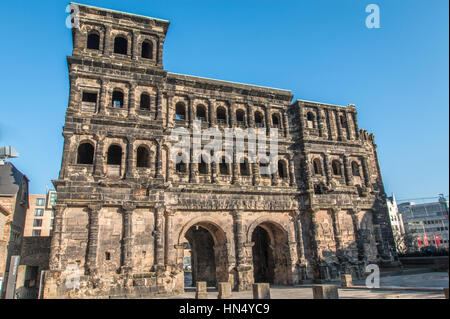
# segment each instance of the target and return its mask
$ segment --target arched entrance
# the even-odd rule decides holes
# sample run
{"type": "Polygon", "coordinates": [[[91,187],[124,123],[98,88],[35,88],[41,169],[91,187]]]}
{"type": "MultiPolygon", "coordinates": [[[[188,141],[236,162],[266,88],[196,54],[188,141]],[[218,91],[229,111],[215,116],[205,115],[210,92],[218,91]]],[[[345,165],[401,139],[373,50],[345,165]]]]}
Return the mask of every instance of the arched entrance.
{"type": "Polygon", "coordinates": [[[192,275],[192,280],[185,280],[185,284],[189,283],[194,287],[198,281],[206,281],[208,286],[216,286],[218,282],[226,282],[229,278],[226,238],[224,231],[218,226],[212,222],[206,221],[186,225],[183,231],[185,240],[189,243],[190,257],[190,269],[185,270],[185,274],[190,271],[192,275]]]}
{"type": "Polygon", "coordinates": [[[261,223],[254,228],[251,239],[254,244],[252,248],[253,262],[253,268],[254,282],[266,282],[281,285],[286,285],[290,283],[292,275],[291,273],[290,256],[287,233],[280,225],[267,221],[261,223]]]}

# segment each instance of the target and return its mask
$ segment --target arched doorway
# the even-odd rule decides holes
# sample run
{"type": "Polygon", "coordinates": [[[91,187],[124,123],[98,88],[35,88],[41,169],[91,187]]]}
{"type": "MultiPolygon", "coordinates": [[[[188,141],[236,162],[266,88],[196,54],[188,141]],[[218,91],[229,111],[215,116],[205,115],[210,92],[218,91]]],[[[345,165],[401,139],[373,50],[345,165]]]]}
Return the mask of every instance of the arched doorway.
{"type": "Polygon", "coordinates": [[[190,255],[190,265],[185,268],[185,286],[195,286],[197,281],[206,281],[208,286],[216,286],[218,282],[227,282],[229,278],[228,261],[228,257],[226,242],[226,237],[224,231],[218,226],[212,222],[205,221],[195,223],[191,226],[187,225],[185,227],[184,240],[188,241],[189,252],[185,255],[190,255]],[[186,278],[186,275],[191,276],[191,278],[186,278]]]}
{"type": "Polygon", "coordinates": [[[253,268],[254,282],[266,282],[279,285],[287,285],[291,283],[292,279],[290,255],[287,232],[279,225],[269,221],[258,224],[253,230],[251,239],[254,244],[252,248],[253,262],[253,268]]]}

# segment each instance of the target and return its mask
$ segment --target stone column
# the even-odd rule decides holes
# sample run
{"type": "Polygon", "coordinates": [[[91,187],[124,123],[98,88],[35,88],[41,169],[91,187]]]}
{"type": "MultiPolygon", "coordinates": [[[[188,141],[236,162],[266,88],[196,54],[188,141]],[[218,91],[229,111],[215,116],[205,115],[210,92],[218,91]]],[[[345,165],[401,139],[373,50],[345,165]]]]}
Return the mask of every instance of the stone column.
{"type": "Polygon", "coordinates": [[[122,240],[122,263],[121,272],[132,272],[132,256],[133,240],[132,219],[132,215],[135,208],[134,205],[127,204],[122,206],[123,229],[122,240]]]}
{"type": "Polygon", "coordinates": [[[164,232],[164,208],[162,207],[158,207],[155,211],[155,229],[154,233],[155,241],[155,264],[157,267],[165,265],[164,264],[164,236],[163,238],[164,232]]]}
{"type": "Polygon", "coordinates": [[[265,113],[264,117],[265,117],[266,135],[268,135],[270,134],[271,122],[270,116],[271,112],[271,110],[270,106],[266,106],[264,109],[265,113]]]}
{"type": "Polygon", "coordinates": [[[162,106],[163,96],[163,92],[162,88],[158,88],[157,95],[156,103],[155,116],[156,120],[162,120],[162,113],[163,104],[162,106]]]}
{"type": "Polygon", "coordinates": [[[104,159],[103,155],[105,143],[105,137],[103,136],[96,136],[97,144],[95,149],[94,158],[94,175],[98,177],[100,177],[104,176],[105,172],[104,171],[104,159]]]}
{"type": "Polygon", "coordinates": [[[136,98],[135,94],[136,88],[136,84],[132,83],[129,86],[129,97],[128,112],[128,116],[134,116],[136,113],[136,98]]]}
{"type": "Polygon", "coordinates": [[[233,212],[234,222],[235,231],[236,249],[236,265],[240,266],[240,265],[244,264],[244,254],[245,256],[244,250],[245,236],[244,232],[243,219],[243,212],[240,210],[236,210],[233,212]]]}
{"type": "Polygon", "coordinates": [[[111,26],[107,25],[105,29],[104,43],[103,52],[105,56],[109,56],[112,53],[113,41],[111,33],[111,26]]]}
{"type": "Polygon", "coordinates": [[[194,110],[192,100],[188,99],[187,101],[188,115],[188,125],[191,129],[193,126],[193,122],[195,118],[194,110]]]}
{"type": "Polygon", "coordinates": [[[260,174],[258,160],[257,162],[251,163],[252,175],[252,183],[254,186],[258,186],[260,181],[260,174]]]}
{"type": "Polygon", "coordinates": [[[233,102],[230,103],[229,112],[229,119],[230,119],[229,123],[231,127],[235,127],[236,125],[236,114],[235,103],[233,102]]]}
{"type": "Polygon", "coordinates": [[[248,104],[247,107],[247,114],[248,124],[249,128],[254,128],[255,125],[254,118],[253,108],[251,104],[248,104]]]}
{"type": "Polygon", "coordinates": [[[354,127],[355,139],[359,139],[359,130],[357,121],[356,116],[356,110],[354,110],[351,114],[353,125],[354,127]]]}
{"type": "Polygon", "coordinates": [[[336,122],[334,114],[335,113],[328,109],[326,109],[326,113],[328,116],[328,122],[330,129],[331,134],[330,135],[330,140],[334,140],[338,139],[338,135],[336,127],[336,122]]]}
{"type": "Polygon", "coordinates": [[[332,177],[331,173],[331,169],[329,160],[329,156],[326,154],[325,153],[323,158],[324,164],[325,175],[328,184],[331,181],[332,177]]]}
{"type": "Polygon", "coordinates": [[[288,160],[289,178],[289,186],[297,186],[296,180],[295,177],[295,173],[293,161],[293,157],[291,156],[289,156],[288,160]]]}
{"type": "Polygon", "coordinates": [[[99,114],[104,115],[106,114],[106,109],[108,106],[110,101],[109,90],[108,92],[109,83],[110,83],[108,79],[103,79],[102,82],[100,97],[99,101],[100,101],[98,108],[97,106],[98,112],[99,114]]]}
{"type": "Polygon", "coordinates": [[[155,178],[163,178],[162,171],[162,141],[160,140],[157,145],[157,150],[156,169],[156,173],[155,178]]]}
{"type": "Polygon", "coordinates": [[[359,221],[358,217],[358,213],[359,213],[357,209],[353,209],[355,210],[351,210],[351,215],[353,226],[354,233],[358,251],[358,259],[360,262],[364,262],[365,258],[365,251],[363,239],[364,241],[364,239],[361,233],[359,221]]]}
{"type": "Polygon", "coordinates": [[[322,114],[320,109],[318,109],[317,112],[317,121],[318,127],[319,137],[323,137],[324,135],[323,119],[322,114]]]}
{"type": "Polygon", "coordinates": [[[97,271],[97,251],[98,247],[99,225],[99,217],[101,206],[99,205],[91,205],[87,208],[89,216],[88,233],[88,238],[86,258],[86,271],[87,275],[96,275],[97,271]]]}
{"type": "Polygon", "coordinates": [[[347,125],[348,127],[349,139],[351,140],[355,140],[355,131],[354,124],[351,112],[345,112],[347,125]]]}
{"type": "Polygon", "coordinates": [[[347,187],[353,185],[353,177],[351,169],[351,167],[348,156],[346,155],[343,156],[344,174],[347,187]]]}
{"type": "Polygon", "coordinates": [[[284,111],[282,113],[282,120],[283,124],[284,136],[287,137],[289,136],[289,123],[287,113],[288,112],[284,111]]]}
{"type": "Polygon", "coordinates": [[[210,126],[213,127],[217,127],[217,119],[216,115],[215,104],[216,100],[214,99],[210,99],[209,102],[210,107],[209,108],[210,122],[210,126]]]}
{"type": "Polygon", "coordinates": [[[214,153],[212,157],[209,165],[210,165],[211,175],[210,173],[211,183],[215,183],[219,182],[217,180],[218,172],[217,174],[218,168],[218,163],[216,163],[214,153]]]}
{"type": "MultiPolygon", "coordinates": [[[[198,183],[198,161],[194,162],[194,155],[193,146],[192,148],[191,146],[190,153],[189,174],[189,183],[198,183]]],[[[192,142],[191,145],[192,146],[192,142]]]]}
{"type": "Polygon", "coordinates": [[[165,259],[164,261],[165,265],[175,265],[176,263],[176,257],[175,246],[173,240],[174,233],[173,230],[173,221],[174,211],[170,210],[166,210],[165,213],[165,259]]]}
{"type": "Polygon", "coordinates": [[[134,158],[134,148],[135,138],[131,137],[127,137],[128,142],[127,146],[126,161],[126,178],[133,178],[134,176],[135,165],[133,164],[135,163],[134,158]]]}
{"type": "Polygon", "coordinates": [[[332,221],[334,237],[336,249],[336,256],[341,264],[342,261],[342,255],[341,257],[342,249],[342,238],[339,220],[339,216],[338,216],[340,209],[331,209],[329,212],[332,221]]]}
{"type": "Polygon", "coordinates": [[[317,241],[317,234],[318,226],[315,217],[315,215],[318,210],[319,209],[313,208],[306,210],[307,217],[309,220],[311,226],[309,230],[310,249],[311,253],[312,268],[313,276],[315,281],[321,281],[320,262],[319,248],[317,241]]]}
{"type": "Polygon", "coordinates": [[[237,153],[235,148],[233,148],[233,154],[232,173],[232,184],[239,184],[239,165],[237,157],[237,153]]]}
{"type": "Polygon", "coordinates": [[[59,270],[61,265],[60,264],[60,258],[62,253],[61,250],[62,233],[63,225],[63,218],[64,210],[68,207],[65,205],[57,204],[52,207],[54,213],[54,217],[53,232],[51,240],[51,246],[49,260],[49,266],[50,270],[59,270]]]}
{"type": "Polygon", "coordinates": [[[368,161],[366,156],[362,156],[361,159],[362,163],[362,167],[364,179],[364,183],[366,187],[370,187],[370,179],[369,174],[368,161]]]}
{"type": "Polygon", "coordinates": [[[138,46],[138,35],[136,31],[132,31],[132,43],[131,50],[132,60],[137,60],[139,55],[138,46]]]}
{"type": "Polygon", "coordinates": [[[334,114],[337,130],[338,136],[338,140],[342,141],[344,138],[341,125],[340,118],[339,114],[335,111],[332,113],[334,114]]]}

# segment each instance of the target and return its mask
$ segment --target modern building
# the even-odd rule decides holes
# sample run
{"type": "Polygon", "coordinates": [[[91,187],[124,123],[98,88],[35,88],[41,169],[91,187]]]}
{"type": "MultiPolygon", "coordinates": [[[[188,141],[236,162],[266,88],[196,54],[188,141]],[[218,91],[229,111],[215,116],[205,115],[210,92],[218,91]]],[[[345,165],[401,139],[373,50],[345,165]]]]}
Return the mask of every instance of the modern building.
{"type": "Polygon", "coordinates": [[[423,247],[430,246],[449,249],[449,222],[448,218],[449,214],[448,205],[448,201],[442,198],[439,201],[431,203],[417,204],[413,202],[406,202],[398,205],[399,212],[401,213],[405,228],[407,244],[413,250],[418,250],[423,247]]]}
{"type": "Polygon", "coordinates": [[[29,198],[30,206],[27,213],[24,236],[51,236],[52,233],[54,216],[52,207],[55,202],[56,198],[56,191],[49,191],[46,195],[42,195],[30,194],[29,198]]]}
{"type": "Polygon", "coordinates": [[[402,253],[406,252],[405,237],[405,229],[403,223],[402,217],[398,209],[396,199],[393,193],[392,196],[387,198],[387,206],[389,214],[390,222],[395,242],[395,246],[398,253],[402,253]]]}
{"type": "Polygon", "coordinates": [[[28,178],[21,172],[10,162],[0,161],[0,280],[1,298],[13,298],[14,287],[15,283],[15,272],[10,272],[11,263],[15,267],[19,266],[25,224],[26,212],[29,206],[28,196],[29,182],[28,178]],[[7,296],[7,289],[9,292],[7,296]]]}
{"type": "Polygon", "coordinates": [[[373,134],[359,129],[355,105],[340,106],[302,100],[292,101],[294,95],[287,90],[216,80],[167,72],[163,66],[164,45],[169,21],[78,4],[71,4],[77,7],[79,27],[73,28],[73,53],[68,58],[70,94],[63,132],[64,145],[60,175],[53,183],[58,194],[50,256],[50,269],[45,277],[44,298],[79,298],[133,295],[172,294],[184,291],[185,241],[191,245],[192,282],[205,281],[210,285],[229,281],[236,290],[249,290],[254,282],[268,282],[280,285],[292,285],[300,282],[338,280],[342,272],[361,277],[368,263],[391,263],[395,261],[395,248],[373,134]],[[252,152],[248,136],[237,136],[227,147],[200,155],[193,148],[195,120],[200,120],[199,127],[223,134],[227,128],[237,134],[239,128],[268,140],[256,157],[252,152]],[[188,149],[178,147],[174,132],[188,141],[188,149]],[[67,288],[66,281],[77,276],[80,289],[67,288]],[[275,139],[273,132],[278,134],[277,152],[273,153],[268,144],[275,139]],[[236,143],[244,143],[245,153],[239,153],[236,143]],[[176,163],[174,155],[184,160],[176,163]]]}

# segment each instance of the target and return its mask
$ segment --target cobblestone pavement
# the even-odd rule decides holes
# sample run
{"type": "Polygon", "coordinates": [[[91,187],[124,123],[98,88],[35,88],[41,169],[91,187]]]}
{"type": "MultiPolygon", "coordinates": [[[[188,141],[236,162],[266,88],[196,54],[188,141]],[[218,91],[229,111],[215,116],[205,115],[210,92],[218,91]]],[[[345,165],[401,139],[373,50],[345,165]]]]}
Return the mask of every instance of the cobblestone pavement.
{"type": "MultiPolygon", "coordinates": [[[[339,289],[339,295],[340,299],[444,299],[443,291],[439,292],[390,291],[383,291],[379,290],[375,291],[367,289],[339,289]]],[[[419,287],[440,288],[449,286],[449,282],[448,273],[442,272],[436,272],[432,273],[428,273],[409,275],[405,275],[386,277],[381,277],[380,282],[381,287],[419,287]]],[[[271,286],[271,299],[313,299],[312,287],[293,287],[271,286]]],[[[245,291],[243,292],[232,292],[232,299],[252,299],[252,291],[245,291]]],[[[171,297],[171,299],[191,299],[195,298],[195,289],[187,289],[187,291],[183,294],[171,297]]],[[[208,290],[208,299],[216,299],[218,294],[214,288],[208,290]]],[[[359,281],[354,283],[363,285],[365,281],[359,281]]]]}

